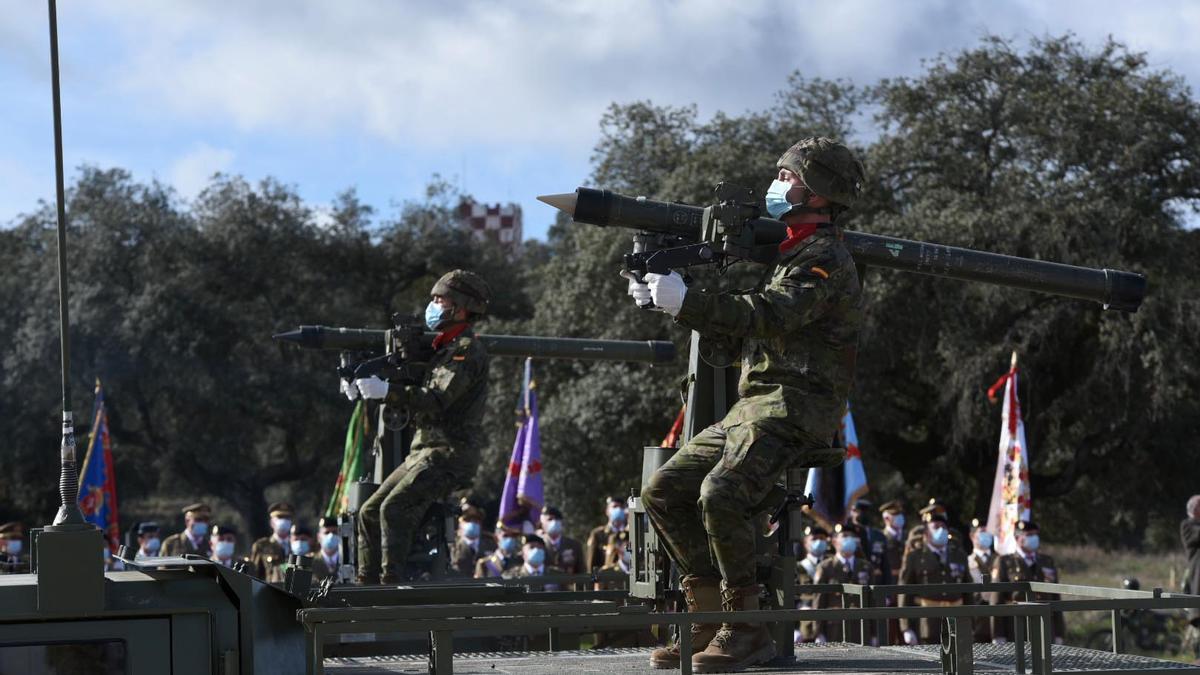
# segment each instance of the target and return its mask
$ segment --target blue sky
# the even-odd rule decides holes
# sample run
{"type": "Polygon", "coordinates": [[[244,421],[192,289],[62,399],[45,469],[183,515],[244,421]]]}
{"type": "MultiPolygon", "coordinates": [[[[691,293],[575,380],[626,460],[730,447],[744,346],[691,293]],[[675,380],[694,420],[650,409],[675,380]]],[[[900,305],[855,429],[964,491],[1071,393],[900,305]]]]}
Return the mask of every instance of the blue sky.
{"type": "MultiPolygon", "coordinates": [[[[484,2],[149,0],[61,1],[59,8],[66,166],[84,164],[127,167],[138,180],[159,179],[190,200],[216,170],[256,180],[269,175],[294,185],[309,203],[321,207],[349,186],[386,216],[403,200],[417,198],[433,174],[442,174],[482,201],[516,201],[524,207],[526,237],[542,237],[554,214],[535,195],[572,190],[587,178],[601,114],[609,103],[651,100],[659,104],[697,104],[702,115],[766,108],[791,72],[861,82],[920,73],[922,59],[971,46],[987,31],[1019,40],[1070,31],[1093,46],[1109,35],[1149,54],[1152,64],[1181,73],[1194,88],[1200,76],[1200,3],[1181,0],[1155,2],[911,1],[772,2],[712,0],[573,2],[532,0],[509,3],[484,2]]],[[[39,0],[0,0],[0,210],[0,226],[54,195],[46,8],[39,0]]]]}

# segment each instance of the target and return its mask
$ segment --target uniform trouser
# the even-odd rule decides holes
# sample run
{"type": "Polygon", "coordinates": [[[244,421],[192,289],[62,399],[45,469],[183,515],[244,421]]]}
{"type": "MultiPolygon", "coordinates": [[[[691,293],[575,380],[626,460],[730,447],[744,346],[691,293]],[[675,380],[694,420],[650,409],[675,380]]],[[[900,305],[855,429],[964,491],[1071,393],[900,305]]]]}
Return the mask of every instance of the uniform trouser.
{"type": "Polygon", "coordinates": [[[727,427],[719,423],[699,433],[653,474],[640,493],[650,520],[664,541],[670,555],[679,567],[680,574],[722,579],[732,589],[755,583],[755,528],[752,522],[753,508],[763,500],[784,471],[794,465],[802,465],[808,457],[807,449],[828,448],[829,441],[795,429],[785,435],[758,422],[742,422],[727,427]]]}
{"type": "Polygon", "coordinates": [[[454,490],[460,487],[460,476],[463,467],[458,466],[453,454],[448,447],[432,447],[414,451],[383,482],[378,489],[361,507],[357,518],[359,575],[371,579],[381,571],[386,575],[398,575],[402,573],[411,548],[414,535],[431,505],[438,500],[444,499],[454,490]]]}

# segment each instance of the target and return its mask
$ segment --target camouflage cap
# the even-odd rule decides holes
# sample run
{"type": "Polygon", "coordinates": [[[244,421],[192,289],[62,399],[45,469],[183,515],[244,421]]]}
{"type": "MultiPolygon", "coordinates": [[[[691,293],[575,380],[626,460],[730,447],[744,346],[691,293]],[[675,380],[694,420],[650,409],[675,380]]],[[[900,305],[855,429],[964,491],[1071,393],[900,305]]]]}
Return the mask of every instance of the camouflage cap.
{"type": "Polygon", "coordinates": [[[464,308],[469,312],[481,315],[486,314],[490,295],[490,288],[486,281],[477,274],[466,270],[457,269],[446,273],[436,282],[430,295],[441,295],[449,298],[458,306],[464,308]]]}
{"type": "Polygon", "coordinates": [[[861,193],[865,179],[865,167],[845,145],[824,136],[802,139],[786,151],[777,162],[777,168],[785,168],[798,175],[811,192],[847,208],[852,207],[861,193]]]}

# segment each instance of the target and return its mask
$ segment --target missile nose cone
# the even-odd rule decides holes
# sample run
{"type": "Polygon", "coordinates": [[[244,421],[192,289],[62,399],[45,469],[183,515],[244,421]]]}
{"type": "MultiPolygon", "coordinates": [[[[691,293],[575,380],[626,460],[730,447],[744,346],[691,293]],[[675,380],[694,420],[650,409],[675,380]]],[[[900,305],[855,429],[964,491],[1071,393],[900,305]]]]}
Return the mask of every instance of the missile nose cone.
{"type": "Polygon", "coordinates": [[[272,335],[272,339],[297,343],[301,343],[303,342],[301,330],[292,330],[272,335]]]}
{"type": "Polygon", "coordinates": [[[574,215],[577,202],[577,193],[568,193],[536,196],[538,200],[570,215],[574,215]]]}

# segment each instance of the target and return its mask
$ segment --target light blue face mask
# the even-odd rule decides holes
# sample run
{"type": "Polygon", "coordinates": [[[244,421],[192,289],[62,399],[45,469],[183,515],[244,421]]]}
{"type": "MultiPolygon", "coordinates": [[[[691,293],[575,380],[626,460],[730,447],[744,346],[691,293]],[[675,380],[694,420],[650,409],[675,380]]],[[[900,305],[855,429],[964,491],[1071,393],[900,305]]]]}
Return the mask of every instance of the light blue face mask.
{"type": "Polygon", "coordinates": [[[1040,543],[1039,535],[1035,534],[1030,534],[1025,536],[1025,542],[1023,548],[1031,552],[1038,550],[1040,543]]]}
{"type": "Polygon", "coordinates": [[[994,542],[994,538],[992,534],[988,532],[981,532],[978,534],[979,544],[983,550],[990,550],[992,547],[994,542]]]}
{"type": "Polygon", "coordinates": [[[22,550],[22,540],[13,539],[8,541],[7,548],[8,554],[15,556],[20,554],[22,550]]]}
{"type": "Polygon", "coordinates": [[[841,541],[841,552],[846,555],[854,554],[858,550],[859,539],[852,537],[848,538],[843,538],[841,541]]]}
{"type": "Polygon", "coordinates": [[[204,537],[208,532],[208,523],[203,521],[194,521],[191,528],[196,537],[204,537]]]}
{"type": "Polygon", "coordinates": [[[930,536],[932,544],[939,546],[943,546],[948,542],[949,536],[948,530],[944,527],[940,527],[936,528],[932,528],[930,536]]]}
{"type": "Polygon", "coordinates": [[[323,548],[328,552],[332,552],[337,550],[340,544],[340,538],[337,534],[331,533],[324,533],[321,538],[323,548]]]}
{"type": "Polygon", "coordinates": [[[561,520],[555,519],[547,520],[546,532],[551,535],[558,536],[563,530],[563,525],[561,520]]]}
{"type": "Polygon", "coordinates": [[[500,550],[507,555],[511,555],[517,551],[518,543],[516,539],[512,537],[501,537],[499,543],[500,550]]]}
{"type": "Polygon", "coordinates": [[[293,555],[304,555],[308,553],[310,549],[310,547],[308,540],[298,539],[296,540],[292,540],[290,544],[291,551],[293,555]]]}
{"type": "Polygon", "coordinates": [[[611,522],[625,522],[626,518],[626,512],[624,508],[619,506],[612,506],[609,510],[609,517],[611,522]]]}
{"type": "Polygon", "coordinates": [[[464,537],[472,539],[480,537],[481,528],[481,524],[477,522],[466,522],[463,526],[463,533],[464,537]]]}
{"type": "Polygon", "coordinates": [[[528,554],[525,557],[526,562],[533,566],[541,565],[545,559],[545,549],[538,547],[536,547],[529,550],[528,554]]]}
{"type": "Polygon", "coordinates": [[[765,196],[765,200],[768,213],[774,218],[778,219],[787,213],[795,206],[787,200],[786,194],[792,189],[792,184],[776,179],[771,184],[765,196]]]}
{"type": "Polygon", "coordinates": [[[813,540],[809,548],[809,553],[815,557],[820,558],[828,551],[828,544],[827,540],[821,539],[813,540]]]}
{"type": "Polygon", "coordinates": [[[437,330],[440,325],[444,322],[446,313],[444,308],[440,304],[435,301],[431,300],[427,306],[425,312],[425,323],[430,330],[437,330]]]}
{"type": "Polygon", "coordinates": [[[218,558],[223,559],[227,559],[233,556],[235,546],[235,542],[227,541],[218,541],[215,546],[215,552],[218,558]]]}

